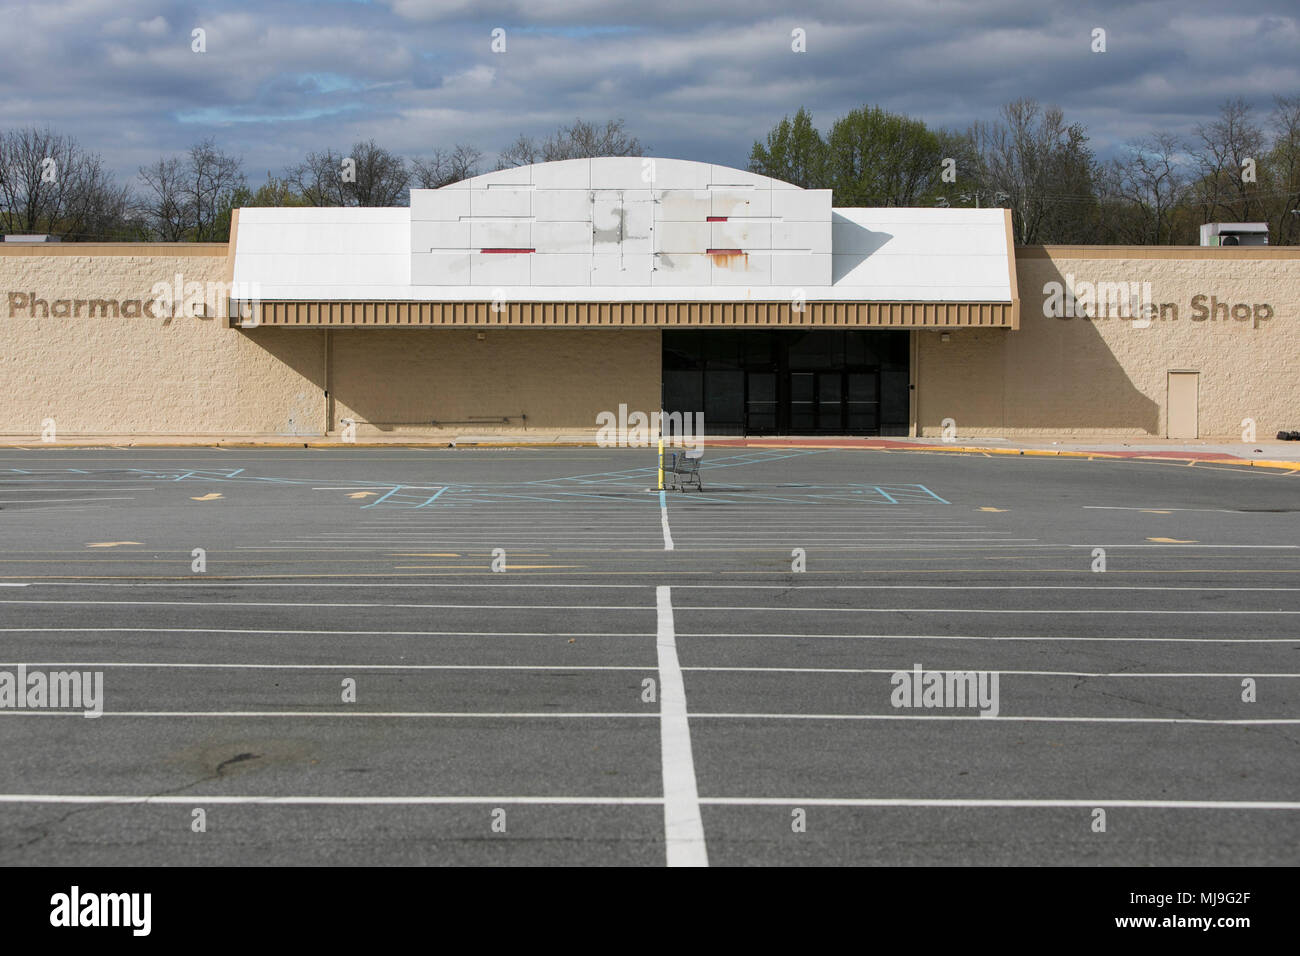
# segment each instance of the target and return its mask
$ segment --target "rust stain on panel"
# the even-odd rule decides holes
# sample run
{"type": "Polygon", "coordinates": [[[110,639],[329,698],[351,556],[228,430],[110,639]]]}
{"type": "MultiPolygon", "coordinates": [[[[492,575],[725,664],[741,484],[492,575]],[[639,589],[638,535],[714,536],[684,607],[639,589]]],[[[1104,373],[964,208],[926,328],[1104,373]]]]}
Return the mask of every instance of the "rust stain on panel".
{"type": "Polygon", "coordinates": [[[741,249],[708,249],[707,253],[715,265],[733,271],[748,271],[748,254],[741,249]]]}

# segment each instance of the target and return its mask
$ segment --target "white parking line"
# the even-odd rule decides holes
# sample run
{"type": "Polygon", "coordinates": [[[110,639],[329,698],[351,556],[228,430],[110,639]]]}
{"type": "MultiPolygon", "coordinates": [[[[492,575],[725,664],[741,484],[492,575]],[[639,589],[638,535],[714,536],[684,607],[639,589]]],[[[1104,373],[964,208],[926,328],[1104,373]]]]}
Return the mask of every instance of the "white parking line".
{"type": "Polygon", "coordinates": [[[807,797],[779,798],[714,797],[700,799],[702,804],[714,806],[785,806],[947,808],[1092,808],[1097,807],[1120,808],[1240,810],[1299,810],[1300,802],[1290,801],[1163,800],[1123,799],[995,799],[929,798],[825,798],[807,797]]]}
{"type": "Polygon", "coordinates": [[[240,601],[154,601],[104,600],[25,599],[2,599],[0,604],[61,605],[126,606],[260,607],[375,608],[452,609],[487,610],[515,609],[540,610],[555,610],[630,611],[643,612],[649,610],[643,606],[629,605],[489,604],[442,604],[347,602],[262,602],[240,601]]]}
{"type": "Polygon", "coordinates": [[[164,627],[0,627],[0,633],[171,633],[335,636],[444,636],[467,637],[606,637],[626,638],[649,636],[651,632],[633,632],[629,631],[609,632],[553,631],[511,632],[450,630],[444,631],[420,631],[377,629],[365,630],[277,629],[205,628],[164,627]]]}
{"type": "MultiPolygon", "coordinates": [[[[1054,608],[1032,609],[996,608],[928,608],[908,607],[886,608],[842,608],[787,606],[771,606],[767,607],[688,605],[678,609],[694,612],[764,612],[883,614],[909,613],[920,614],[1086,615],[1140,615],[1245,616],[1298,615],[1300,610],[1179,610],[1157,609],[1064,609],[1054,608]]],[[[51,603],[55,602],[9,601],[0,603],[51,603]]]]}
{"type": "MultiPolygon", "coordinates": [[[[292,670],[314,671],[331,670],[364,671],[546,671],[558,673],[593,671],[643,672],[653,669],[650,665],[534,664],[395,664],[349,663],[314,664],[291,663],[91,661],[15,661],[0,661],[0,666],[17,666],[21,663],[29,668],[128,669],[207,669],[292,670]]],[[[1234,679],[1242,677],[1290,679],[1300,678],[1300,672],[1271,672],[1255,670],[1226,672],[1155,672],[1137,671],[1101,672],[993,669],[1002,676],[1034,676],[1082,678],[1217,678],[1234,679]]],[[[800,667],[697,665],[687,665],[679,668],[684,672],[815,674],[859,675],[864,674],[895,674],[900,668],[800,667]]]]}
{"type": "MultiPolygon", "coordinates": [[[[528,637],[599,637],[626,638],[648,636],[647,632],[620,631],[616,632],[547,631],[513,632],[450,630],[444,631],[284,629],[199,628],[166,627],[0,627],[0,633],[170,633],[331,636],[528,637]]],[[[1048,636],[937,635],[786,633],[697,632],[681,635],[696,638],[744,638],[971,641],[1040,641],[1063,642],[1093,641],[1118,643],[1141,642],[1224,644],[1256,643],[1296,643],[1295,637],[1261,638],[1236,638],[1214,637],[1192,638],[1168,637],[1048,636]]]]}
{"type": "MultiPolygon", "coordinates": [[[[665,802],[661,796],[446,796],[438,795],[362,796],[303,795],[283,796],[211,794],[155,795],[62,794],[18,794],[0,794],[0,804],[167,805],[367,806],[438,805],[534,805],[657,806],[665,802]]],[[[697,802],[709,806],[798,806],[882,808],[1095,808],[1230,810],[1299,810],[1300,801],[1094,799],[841,798],[800,797],[703,797],[697,802]]]]}
{"type": "MultiPolygon", "coordinates": [[[[1300,678],[1300,673],[1270,673],[1254,671],[1228,672],[1150,672],[1138,671],[1104,672],[1051,671],[1039,670],[1012,670],[992,668],[992,672],[1005,676],[1028,676],[1102,678],[1226,678],[1235,679],[1241,677],[1300,678]]],[[[762,667],[694,665],[682,669],[694,672],[767,672],[789,674],[896,674],[901,668],[834,668],[812,667],[762,667]]],[[[78,666],[85,667],[114,665],[96,665],[87,664],[78,666]]],[[[74,666],[69,665],[43,665],[45,666],[74,666]]]]}
{"type": "MultiPolygon", "coordinates": [[[[363,588],[371,590],[394,588],[538,588],[550,590],[563,588],[588,589],[647,589],[654,585],[635,583],[591,583],[475,582],[453,583],[427,582],[368,582],[364,583],[330,582],[253,582],[224,580],[185,582],[93,582],[52,580],[33,582],[32,587],[65,587],[146,589],[151,588],[195,588],[207,590],[217,587],[240,588],[363,588]]],[[[736,584],[673,584],[675,590],[778,590],[784,592],[826,590],[980,590],[1006,591],[1029,590],[1129,591],[1284,592],[1300,591],[1297,587],[1176,586],[980,585],[934,585],[912,584],[886,585],[836,585],[808,584],[804,585],[736,584]]],[[[29,586],[24,583],[0,586],[29,586]]]]}
{"type": "Polygon", "coordinates": [[[674,545],[670,530],[665,491],[659,491],[660,505],[661,526],[665,551],[670,551],[674,550],[674,545]]]}
{"type": "MultiPolygon", "coordinates": [[[[704,852],[703,833],[698,813],[698,799],[684,703],[675,704],[664,690],[665,681],[661,670],[660,692],[661,714],[646,712],[524,712],[440,711],[359,711],[344,709],[321,711],[105,711],[96,718],[230,718],[483,719],[639,719],[660,716],[666,803],[665,826],[670,844],[680,850],[682,860],[700,860],[704,852]]],[[[783,721],[792,720],[831,721],[971,721],[984,724],[1015,723],[1185,724],[1194,725],[1248,726],[1300,725],[1300,718],[1194,718],[1081,716],[948,714],[922,715],[907,713],[872,714],[754,713],[694,712],[694,719],[783,721]]],[[[22,710],[0,709],[0,718],[35,717],[85,719],[83,710],[22,710]]],[[[669,865],[698,865],[692,862],[669,865]]]]}
{"type": "Polygon", "coordinates": [[[1175,508],[1160,506],[1149,506],[1145,508],[1133,507],[1105,506],[1081,506],[1086,510],[1112,510],[1146,512],[1197,512],[1206,513],[1251,514],[1262,514],[1264,513],[1224,509],[1175,508]]]}
{"type": "Polygon", "coordinates": [[[601,583],[581,584],[577,583],[481,582],[449,583],[425,582],[288,582],[232,581],[219,579],[189,582],[162,581],[154,582],[43,581],[33,582],[32,586],[43,587],[148,589],[159,588],[199,589],[208,590],[215,588],[364,588],[368,590],[395,588],[543,588],[548,590],[570,588],[586,590],[595,588],[646,589],[653,585],[634,583],[601,583]]]}
{"type": "MultiPolygon", "coordinates": [[[[529,541],[535,538],[548,541],[557,536],[578,540],[599,540],[607,538],[620,538],[629,533],[628,529],[603,529],[589,532],[534,529],[521,529],[517,528],[512,532],[495,532],[477,528],[455,529],[442,529],[437,532],[424,532],[377,534],[320,534],[287,539],[271,539],[273,543],[290,543],[317,542],[335,544],[359,544],[367,542],[391,542],[405,546],[413,541],[444,540],[473,538],[481,540],[490,536],[494,542],[501,539],[529,541]]],[[[642,527],[642,536],[651,537],[652,533],[642,527]]]]}
{"type": "Polygon", "coordinates": [[[658,806],[664,802],[662,797],[576,796],[448,796],[419,795],[399,796],[273,796],[251,795],[138,795],[16,794],[0,794],[0,804],[61,804],[126,805],[149,804],[193,806],[199,804],[232,805],[244,804],[267,805],[349,805],[353,806],[522,804],[535,805],[635,805],[658,806]]]}
{"type": "MultiPolygon", "coordinates": [[[[166,662],[25,662],[0,662],[0,666],[17,666],[21,663],[30,669],[40,667],[66,667],[112,669],[116,668],[159,669],[229,669],[282,670],[433,671],[548,671],[562,673],[577,671],[652,671],[655,665],[535,665],[519,664],[497,665],[457,664],[331,664],[166,662]]],[[[1251,676],[1265,677],[1274,676],[1300,676],[1269,674],[1251,671],[1251,676]]]]}
{"type": "MultiPolygon", "coordinates": [[[[158,606],[296,608],[382,608],[496,610],[624,611],[637,612],[648,610],[634,605],[402,603],[392,602],[264,602],[242,601],[150,601],[34,599],[0,599],[0,604],[51,606],[65,605],[120,606],[158,606]]],[[[694,612],[764,612],[878,614],[912,613],[917,614],[1096,615],[1138,615],[1249,616],[1298,615],[1300,610],[1274,610],[1091,609],[937,608],[902,607],[896,608],[856,608],[781,606],[731,606],[685,605],[678,609],[694,612]]]]}
{"type": "Polygon", "coordinates": [[[1107,549],[1141,549],[1145,548],[1154,549],[1241,549],[1264,550],[1297,549],[1300,545],[1220,545],[1195,543],[1193,544],[1108,544],[1104,545],[1090,544],[1071,544],[1064,547],[1080,549],[1089,549],[1097,547],[1103,547],[1107,549]]]}
{"type": "MultiPolygon", "coordinates": [[[[1186,586],[1155,586],[1005,585],[934,585],[912,584],[884,585],[816,585],[712,584],[695,585],[673,585],[681,590],[778,590],[783,592],[815,590],[858,590],[1021,591],[1134,591],[1279,592],[1300,591],[1300,588],[1290,587],[1186,586]]],[[[439,584],[430,586],[449,587],[458,586],[451,584],[439,584]]],[[[545,587],[548,585],[538,584],[527,586],[545,587]]]]}
{"type": "MultiPolygon", "coordinates": [[[[360,711],[341,709],[328,711],[106,711],[94,719],[107,717],[152,718],[363,718],[477,719],[644,719],[659,716],[651,712],[542,712],[360,711]]],[[[0,717],[42,716],[49,717],[85,717],[82,710],[22,710],[0,709],[0,717]]]]}
{"type": "Polygon", "coordinates": [[[405,491],[439,490],[446,486],[440,485],[430,486],[408,485],[372,485],[362,486],[318,487],[314,487],[310,490],[341,491],[379,491],[394,487],[399,487],[405,491]]]}
{"type": "Polygon", "coordinates": [[[114,496],[112,497],[86,497],[39,499],[10,499],[0,500],[0,504],[58,503],[96,501],[125,500],[134,500],[134,496],[114,496]]]}
{"type": "Polygon", "coordinates": [[[808,720],[847,721],[971,721],[989,723],[1025,722],[1042,723],[1111,723],[1134,724],[1187,724],[1244,726],[1300,724],[1300,718],[1266,718],[1242,719],[1139,717],[1012,715],[985,716],[980,714],[938,714],[925,716],[908,713],[870,714],[744,713],[695,712],[692,717],[699,719],[808,720]]]}
{"type": "Polygon", "coordinates": [[[928,635],[876,634],[700,632],[681,635],[696,638],[722,637],[729,638],[831,639],[864,640],[1004,641],[1097,642],[1129,643],[1134,642],[1229,644],[1248,643],[1296,643],[1296,637],[1260,638],[1193,637],[1138,637],[1034,635],[1026,636],[984,635],[950,635],[946,634],[928,635]]]}
{"type": "Polygon", "coordinates": [[[34,481],[0,479],[0,490],[9,491],[50,491],[85,490],[153,491],[157,489],[152,486],[133,487],[135,486],[122,487],[120,482],[112,480],[86,481],[80,481],[61,485],[34,481]],[[34,486],[29,488],[18,487],[25,484],[34,486]],[[93,488],[97,485],[103,485],[103,488],[93,488]]]}
{"type": "Polygon", "coordinates": [[[683,679],[676,648],[670,587],[660,585],[656,590],[658,629],[656,643],[659,673],[661,756],[664,793],[664,821],[668,866],[707,866],[708,862],[693,759],[683,679]]]}

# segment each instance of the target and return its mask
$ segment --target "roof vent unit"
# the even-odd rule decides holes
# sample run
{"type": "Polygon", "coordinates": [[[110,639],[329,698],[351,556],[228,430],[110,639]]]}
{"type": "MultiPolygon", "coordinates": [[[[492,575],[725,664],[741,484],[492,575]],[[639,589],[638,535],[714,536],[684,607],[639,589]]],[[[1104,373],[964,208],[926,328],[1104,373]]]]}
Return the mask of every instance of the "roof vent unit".
{"type": "Polygon", "coordinates": [[[1207,223],[1200,226],[1200,246],[1268,246],[1268,223],[1207,223]]]}
{"type": "Polygon", "coordinates": [[[4,237],[5,243],[37,243],[60,242],[60,238],[57,236],[41,234],[9,234],[4,237]]]}

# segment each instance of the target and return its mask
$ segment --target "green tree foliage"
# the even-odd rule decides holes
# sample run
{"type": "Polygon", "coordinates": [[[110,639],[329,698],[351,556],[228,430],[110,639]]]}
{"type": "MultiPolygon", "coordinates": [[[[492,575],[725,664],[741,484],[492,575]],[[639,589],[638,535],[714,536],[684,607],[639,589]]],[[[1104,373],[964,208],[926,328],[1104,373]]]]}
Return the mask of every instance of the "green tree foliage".
{"type": "Polygon", "coordinates": [[[753,145],[749,165],[750,171],[794,184],[803,188],[826,188],[826,144],[812,123],[811,114],[801,106],[793,118],[785,117],[769,132],[765,144],[756,141],[753,145]]]}
{"type": "Polygon", "coordinates": [[[955,195],[957,183],[943,183],[944,159],[953,159],[952,169],[960,180],[962,160],[967,158],[963,142],[957,137],[930,129],[921,121],[885,111],[878,107],[864,107],[853,110],[833,124],[827,139],[825,182],[833,189],[835,202],[844,206],[905,206],[932,205],[938,197],[955,195]]]}
{"type": "Polygon", "coordinates": [[[963,171],[968,175],[975,165],[969,142],[964,135],[928,128],[924,122],[866,105],[834,121],[825,139],[814,126],[810,112],[802,106],[793,117],[784,117],[768,134],[765,141],[753,143],[748,169],[806,188],[832,189],[837,206],[897,206],[957,204],[963,171]],[[949,170],[949,180],[945,182],[944,171],[949,170]]]}

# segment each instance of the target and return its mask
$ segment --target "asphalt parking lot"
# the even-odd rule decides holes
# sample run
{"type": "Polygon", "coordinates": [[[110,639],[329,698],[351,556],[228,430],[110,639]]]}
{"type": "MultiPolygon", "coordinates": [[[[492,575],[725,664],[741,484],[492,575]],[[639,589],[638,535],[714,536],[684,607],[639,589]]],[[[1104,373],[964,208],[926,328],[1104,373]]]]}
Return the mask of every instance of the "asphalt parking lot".
{"type": "Polygon", "coordinates": [[[702,492],[655,493],[655,453],[641,449],[5,449],[0,452],[0,670],[103,672],[103,716],[87,720],[80,709],[0,706],[0,864],[47,864],[1225,864],[1296,865],[1300,853],[1300,475],[1222,465],[903,452],[720,448],[706,452],[702,492]],[[953,703],[953,672],[993,695],[953,703]]]}

